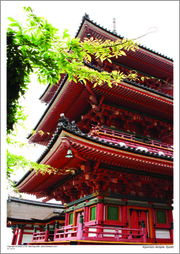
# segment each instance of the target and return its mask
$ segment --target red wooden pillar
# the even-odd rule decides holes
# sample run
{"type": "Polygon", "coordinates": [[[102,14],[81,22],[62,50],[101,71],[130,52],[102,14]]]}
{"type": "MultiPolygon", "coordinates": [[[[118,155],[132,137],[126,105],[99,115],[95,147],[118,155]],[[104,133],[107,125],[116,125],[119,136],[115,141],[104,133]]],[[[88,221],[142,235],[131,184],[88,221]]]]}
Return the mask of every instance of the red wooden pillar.
{"type": "MultiPolygon", "coordinates": [[[[128,227],[128,210],[127,205],[123,205],[125,206],[122,206],[122,222],[126,223],[126,227],[128,227]]],[[[122,237],[126,236],[124,235],[123,234],[123,233],[127,233],[127,231],[123,231],[122,229],[122,237]]],[[[123,199],[121,200],[127,202],[127,199],[123,199]]]]}
{"type": "Polygon", "coordinates": [[[47,224],[46,227],[45,233],[45,237],[44,241],[47,242],[49,237],[49,224],[47,224]]]}
{"type": "MultiPolygon", "coordinates": [[[[69,225],[68,224],[68,213],[66,211],[65,216],[65,226],[69,225]]],[[[66,209],[67,209],[67,208],[66,207],[66,209]]]]}
{"type": "MultiPolygon", "coordinates": [[[[155,217],[155,212],[153,208],[149,208],[149,214],[150,212],[149,217],[149,233],[150,233],[149,237],[155,239],[155,230],[154,225],[156,224],[155,217]]],[[[154,204],[152,203],[154,202],[149,202],[150,205],[154,204]]]]}
{"type": "Polygon", "coordinates": [[[168,223],[174,222],[173,221],[173,217],[172,210],[168,210],[167,212],[168,218],[168,223]]]}
{"type": "Polygon", "coordinates": [[[168,223],[170,223],[171,226],[170,233],[171,240],[173,241],[173,217],[172,210],[169,210],[167,211],[168,223]]]}
{"type": "Polygon", "coordinates": [[[173,243],[174,235],[174,227],[173,222],[171,222],[170,227],[170,236],[173,243]]]}
{"type": "Polygon", "coordinates": [[[83,215],[80,215],[78,225],[78,229],[77,236],[78,240],[84,239],[83,238],[83,215]]]}
{"type": "Polygon", "coordinates": [[[143,239],[143,242],[147,242],[146,235],[146,227],[144,219],[143,221],[142,219],[141,228],[143,234],[143,238],[142,236],[143,239]]]}
{"type": "Polygon", "coordinates": [[[12,241],[11,245],[16,245],[17,243],[18,236],[19,230],[19,228],[15,228],[12,241]]]}
{"type": "MultiPolygon", "coordinates": [[[[125,206],[122,206],[122,222],[127,223],[128,223],[128,216],[127,205],[123,205],[125,206]]],[[[121,200],[127,202],[127,199],[123,199],[121,200]]]]}
{"type": "Polygon", "coordinates": [[[25,227],[21,226],[19,233],[18,245],[21,245],[22,244],[22,240],[23,236],[24,228],[25,227]]]}
{"type": "MultiPolygon", "coordinates": [[[[97,203],[96,212],[96,221],[98,222],[98,226],[101,226],[102,228],[97,229],[97,232],[103,233],[103,229],[104,215],[104,204],[102,203],[97,203]]],[[[97,199],[104,199],[104,197],[102,196],[97,196],[97,199]]],[[[99,235],[99,237],[103,237],[101,235],[97,234],[97,238],[99,235]]]]}
{"type": "MultiPolygon", "coordinates": [[[[86,205],[85,210],[84,221],[85,223],[89,221],[89,207],[87,206],[86,205]]],[[[84,233],[84,236],[88,236],[88,233],[84,233]]],[[[88,231],[88,228],[85,227],[85,231],[88,231]]],[[[86,200],[86,203],[90,201],[88,200],[86,200]]]]}

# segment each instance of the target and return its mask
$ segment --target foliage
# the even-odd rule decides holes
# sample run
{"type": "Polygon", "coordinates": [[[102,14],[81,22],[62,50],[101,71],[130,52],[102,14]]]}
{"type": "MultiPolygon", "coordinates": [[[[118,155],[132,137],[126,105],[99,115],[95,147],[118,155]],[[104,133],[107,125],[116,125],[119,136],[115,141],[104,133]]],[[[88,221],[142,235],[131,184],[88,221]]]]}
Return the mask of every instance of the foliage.
{"type": "MultiPolygon", "coordinates": [[[[36,174],[39,172],[43,175],[46,174],[51,174],[51,173],[60,175],[61,174],[66,175],[64,174],[68,174],[71,172],[73,175],[75,172],[76,171],[72,168],[58,169],[53,167],[49,165],[39,164],[37,162],[33,162],[27,159],[20,155],[16,155],[11,153],[8,149],[6,149],[7,157],[7,163],[6,178],[8,181],[8,187],[13,187],[14,189],[14,182],[11,178],[12,174],[15,174],[18,169],[22,168],[25,170],[23,171],[30,170],[35,170],[36,174]]],[[[22,147],[27,146],[27,143],[20,142],[13,139],[9,137],[7,137],[7,141],[8,145],[12,145],[15,147],[22,147]]],[[[17,192],[16,188],[15,189],[17,192]]]]}
{"type": "MultiPolygon", "coordinates": [[[[126,51],[130,50],[135,51],[138,47],[137,43],[133,40],[126,39],[114,41],[106,40],[106,41],[90,38],[85,38],[83,42],[78,38],[70,38],[67,28],[61,38],[58,34],[58,29],[54,27],[43,18],[35,15],[30,7],[24,7],[25,12],[27,12],[27,22],[25,26],[12,18],[8,18],[11,22],[7,31],[7,134],[12,133],[18,121],[26,118],[23,114],[23,110],[19,104],[19,100],[27,91],[31,73],[37,74],[39,83],[48,84],[46,83],[56,84],[60,79],[60,73],[67,73],[70,80],[78,81],[82,80],[86,86],[87,80],[95,84],[94,86],[106,83],[111,87],[113,84],[117,85],[122,79],[129,78],[134,80],[138,79],[137,72],[131,72],[128,76],[121,72],[115,71],[109,73],[105,71],[99,71],[88,67],[85,63],[91,62],[92,57],[102,62],[107,59],[110,63],[112,57],[126,56],[126,51]]],[[[25,167],[34,168],[42,173],[47,172],[52,172],[57,173],[58,169],[53,169],[48,166],[38,164],[27,160],[21,156],[12,155],[7,149],[7,179],[9,180],[11,174],[15,168],[25,167]]],[[[10,142],[7,137],[7,142],[10,142]]]]}
{"type": "MultiPolygon", "coordinates": [[[[37,74],[39,83],[47,84],[48,83],[54,84],[60,80],[60,73],[67,73],[70,80],[74,79],[75,83],[78,80],[83,80],[86,84],[86,79],[97,84],[101,85],[106,81],[110,87],[112,85],[113,79],[115,84],[126,77],[126,74],[114,71],[110,74],[107,72],[99,72],[84,65],[84,62],[90,62],[92,56],[102,61],[107,60],[111,61],[110,58],[126,55],[125,51],[132,50],[134,51],[139,46],[132,40],[128,40],[126,39],[114,41],[107,40],[103,42],[103,41],[91,38],[90,39],[86,38],[82,43],[79,38],[73,38],[71,39],[67,29],[64,32],[62,38],[58,35],[58,29],[54,27],[43,18],[35,15],[30,7],[23,9],[28,12],[26,26],[24,27],[17,21],[12,18],[7,18],[13,23],[10,23],[7,34],[7,133],[10,133],[13,129],[14,124],[16,123],[22,114],[17,115],[18,109],[21,109],[18,102],[20,96],[24,95],[30,82],[29,75],[33,72],[37,74]]],[[[134,74],[131,79],[137,77],[134,74]]]]}
{"type": "Polygon", "coordinates": [[[21,118],[21,120],[25,120],[26,116],[23,115],[23,109],[19,104],[19,98],[24,95],[27,89],[27,84],[30,82],[29,79],[28,60],[26,61],[19,46],[15,41],[15,34],[12,30],[7,33],[7,134],[11,134],[10,133],[13,129],[14,124],[16,124],[21,118]]]}

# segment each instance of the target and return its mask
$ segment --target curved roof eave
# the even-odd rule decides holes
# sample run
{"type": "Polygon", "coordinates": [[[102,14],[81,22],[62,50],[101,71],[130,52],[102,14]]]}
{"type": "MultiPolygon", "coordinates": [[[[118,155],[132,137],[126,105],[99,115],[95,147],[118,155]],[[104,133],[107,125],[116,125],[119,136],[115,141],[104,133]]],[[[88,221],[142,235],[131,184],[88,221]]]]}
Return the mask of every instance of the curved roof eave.
{"type": "Polygon", "coordinates": [[[8,202],[15,202],[20,203],[33,205],[38,206],[48,207],[52,208],[65,209],[64,205],[55,203],[43,203],[39,201],[33,200],[22,199],[14,197],[9,196],[11,197],[8,198],[8,202]]]}
{"type": "Polygon", "coordinates": [[[49,83],[46,88],[42,95],[39,97],[39,100],[41,100],[48,90],[50,88],[51,84],[49,83]]]}
{"type": "MultiPolygon", "coordinates": [[[[124,79],[123,82],[130,84],[137,87],[141,88],[145,90],[149,90],[149,91],[159,95],[161,95],[170,99],[174,99],[173,98],[172,96],[159,91],[154,89],[154,88],[149,87],[145,85],[141,85],[140,83],[126,79],[124,79]]],[[[85,62],[84,64],[89,67],[100,72],[102,71],[106,71],[105,70],[101,68],[100,70],[100,68],[85,62]]]]}
{"type": "MultiPolygon", "coordinates": [[[[160,155],[156,153],[152,153],[148,151],[143,151],[137,150],[134,148],[122,146],[112,143],[108,141],[105,142],[103,141],[99,138],[91,136],[87,134],[82,133],[76,125],[71,125],[68,120],[68,125],[65,125],[64,126],[63,121],[58,124],[55,134],[50,141],[48,145],[37,161],[37,163],[40,163],[45,157],[52,148],[56,142],[58,140],[59,136],[63,130],[67,131],[71,134],[75,134],[78,137],[84,138],[84,139],[92,141],[101,145],[103,145],[107,147],[114,148],[130,152],[137,154],[140,154],[145,155],[151,157],[162,159],[170,161],[173,161],[173,157],[165,155],[160,155]]],[[[15,187],[17,187],[24,181],[26,177],[28,177],[32,170],[29,170],[15,185],[15,187]]],[[[66,118],[65,118],[66,120],[68,119],[66,118]]]]}
{"type": "MultiPolygon", "coordinates": [[[[34,128],[34,130],[37,129],[38,126],[46,114],[56,98],[58,96],[59,92],[65,83],[68,77],[68,75],[66,75],[63,80],[56,92],[48,105],[41,117],[38,122],[34,128]]],[[[26,138],[29,139],[32,135],[33,134],[28,134],[30,135],[26,138]]]]}
{"type": "MultiPolygon", "coordinates": [[[[120,35],[119,35],[115,32],[111,31],[106,28],[105,28],[99,24],[98,24],[89,18],[89,15],[85,14],[82,18],[82,23],[80,25],[75,37],[77,37],[80,31],[85,20],[86,20],[92,24],[114,36],[118,37],[119,39],[123,39],[124,37],[120,35]]],[[[139,47],[152,53],[167,59],[168,60],[173,61],[173,58],[171,58],[165,55],[160,53],[161,52],[156,52],[156,51],[146,47],[146,46],[139,44],[139,47]]]]}
{"type": "MultiPolygon", "coordinates": [[[[161,92],[145,85],[143,85],[139,83],[125,79],[123,82],[134,86],[158,95],[158,96],[162,96],[168,99],[174,100],[172,96],[161,92]]],[[[35,130],[37,129],[39,125],[42,121],[46,115],[53,103],[59,94],[59,93],[64,85],[68,78],[68,75],[66,75],[61,84],[54,95],[44,112],[43,114],[36,125],[34,129],[35,130]]],[[[90,68],[91,68],[100,72],[105,70],[98,68],[100,67],[95,67],[95,66],[88,63],[83,63],[90,68]]],[[[30,135],[26,138],[30,139],[32,135],[33,134],[28,134],[30,135]]]]}

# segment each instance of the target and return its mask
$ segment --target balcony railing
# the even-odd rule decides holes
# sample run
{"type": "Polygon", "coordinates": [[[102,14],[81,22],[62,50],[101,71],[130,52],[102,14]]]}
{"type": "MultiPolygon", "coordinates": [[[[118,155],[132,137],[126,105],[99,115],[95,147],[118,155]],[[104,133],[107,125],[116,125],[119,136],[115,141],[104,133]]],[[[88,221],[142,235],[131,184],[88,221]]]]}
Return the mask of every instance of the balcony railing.
{"type": "Polygon", "coordinates": [[[32,242],[28,244],[33,244],[47,242],[55,242],[77,240],[103,241],[112,242],[146,242],[145,224],[142,220],[141,228],[137,229],[121,227],[110,227],[94,225],[90,225],[89,223],[83,223],[83,218],[81,214],[79,222],[80,223],[76,226],[65,226],[59,229],[58,228],[58,224],[57,222],[54,234],[55,235],[50,235],[49,232],[49,228],[47,223],[47,228],[45,232],[40,232],[38,233],[34,232],[32,242]]]}
{"type": "Polygon", "coordinates": [[[97,126],[93,126],[93,128],[89,134],[100,139],[108,141],[112,143],[119,144],[122,146],[127,146],[141,150],[149,151],[150,152],[169,156],[173,157],[173,146],[169,144],[158,141],[157,141],[150,139],[137,138],[134,134],[125,133],[102,127],[100,128],[97,126]]]}
{"type": "MultiPolygon", "coordinates": [[[[103,225],[96,225],[95,222],[83,222],[83,215],[80,215],[79,224],[75,226],[69,225],[63,227],[59,229],[59,224],[57,220],[54,234],[49,234],[49,224],[47,224],[46,230],[43,232],[36,233],[36,229],[34,233],[32,241],[27,245],[42,244],[52,244],[50,245],[63,244],[66,240],[66,242],[82,240],[94,243],[102,243],[102,241],[109,243],[113,243],[117,242],[122,243],[137,243],[141,244],[149,242],[147,239],[146,234],[145,222],[143,219],[141,223],[141,228],[133,229],[135,228],[127,228],[124,226],[120,227],[116,227],[103,225]]],[[[171,225],[167,227],[171,236],[168,240],[169,243],[173,243],[173,222],[171,225]]],[[[157,241],[163,242],[164,238],[157,241]]]]}
{"type": "Polygon", "coordinates": [[[69,229],[67,232],[67,227],[63,228],[64,232],[62,233],[58,233],[63,229],[57,229],[54,236],[54,241],[75,240],[82,240],[101,241],[110,241],[114,242],[116,241],[120,241],[131,242],[129,241],[136,242],[146,242],[146,237],[144,228],[139,229],[123,228],[108,227],[85,225],[79,224],[79,226],[71,227],[71,228],[70,232],[69,229]]]}
{"type": "Polygon", "coordinates": [[[47,224],[46,229],[44,232],[36,232],[36,227],[34,230],[33,235],[32,242],[45,242],[52,241],[54,238],[54,234],[50,234],[49,231],[49,224],[47,224]]]}

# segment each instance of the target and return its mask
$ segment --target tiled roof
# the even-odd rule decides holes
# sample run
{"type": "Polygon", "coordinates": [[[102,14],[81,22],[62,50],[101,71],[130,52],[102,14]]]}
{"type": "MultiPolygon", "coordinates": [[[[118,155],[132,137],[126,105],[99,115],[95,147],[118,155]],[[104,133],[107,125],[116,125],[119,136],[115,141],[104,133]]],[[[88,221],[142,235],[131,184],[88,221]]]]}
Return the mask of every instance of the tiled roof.
{"type": "MultiPolygon", "coordinates": [[[[45,110],[38,122],[34,128],[34,131],[38,126],[39,124],[42,120],[46,114],[53,103],[56,97],[66,81],[68,77],[68,75],[66,75],[62,81],[59,87],[55,93],[53,97],[45,110]]],[[[30,135],[26,138],[29,139],[32,135],[33,134],[28,134],[30,135]]],[[[49,89],[49,84],[48,87],[49,89]]]]}
{"type": "MultiPolygon", "coordinates": [[[[143,89],[165,97],[170,99],[174,99],[173,98],[172,96],[161,92],[145,85],[132,81],[126,79],[122,81],[132,85],[143,89]]],[[[68,77],[68,75],[66,75],[62,81],[59,87],[55,93],[53,97],[47,107],[43,114],[34,128],[35,129],[37,128],[39,124],[42,120],[48,111],[58,94],[61,89],[63,86],[68,77]]],[[[104,69],[94,66],[96,65],[92,65],[89,63],[83,63],[90,68],[91,68],[100,72],[103,71],[104,71],[104,69]]],[[[27,137],[29,139],[32,134],[28,134],[30,135],[27,137]]],[[[43,96],[42,94],[41,98],[43,96]]],[[[49,88],[49,85],[48,86],[49,88]]]]}
{"type": "MultiPolygon", "coordinates": [[[[120,38],[121,39],[125,38],[124,37],[120,35],[119,36],[116,32],[108,30],[109,29],[105,28],[99,24],[98,24],[92,20],[90,18],[88,14],[85,14],[82,19],[82,22],[79,27],[78,31],[76,35],[77,36],[79,32],[84,21],[86,20],[93,24],[94,25],[98,26],[101,30],[102,29],[107,32],[120,38]]],[[[161,52],[156,52],[156,51],[146,47],[146,46],[139,44],[139,47],[148,51],[155,54],[165,58],[169,60],[173,61],[173,59],[165,55],[160,53],[161,52]]]]}
{"type": "Polygon", "coordinates": [[[97,137],[94,137],[90,135],[84,133],[76,126],[74,121],[73,120],[71,124],[67,118],[66,119],[62,113],[60,117],[64,119],[64,121],[60,119],[61,120],[56,130],[55,134],[50,141],[47,147],[40,157],[37,161],[39,164],[41,161],[53,146],[60,134],[63,129],[68,131],[69,132],[74,134],[77,136],[85,138],[85,139],[93,141],[102,145],[102,144],[106,146],[123,150],[129,151],[135,153],[142,154],[147,156],[159,158],[173,161],[173,159],[171,156],[163,155],[164,154],[161,155],[147,151],[143,150],[142,152],[140,149],[132,148],[132,147],[119,144],[116,144],[108,141],[104,139],[101,139],[97,137]]]}
{"type": "MultiPolygon", "coordinates": [[[[147,86],[134,81],[131,81],[127,79],[122,80],[127,83],[141,88],[145,90],[151,91],[152,92],[163,96],[168,98],[172,99],[174,98],[170,95],[166,94],[147,86]]],[[[85,63],[85,65],[96,70],[100,72],[103,71],[101,72],[105,71],[104,69],[94,66],[96,65],[92,65],[89,63],[85,63]]]]}
{"type": "Polygon", "coordinates": [[[46,88],[42,95],[39,97],[39,99],[40,101],[43,96],[44,96],[51,85],[50,83],[49,83],[46,88]]]}
{"type": "MultiPolygon", "coordinates": [[[[173,161],[173,157],[166,155],[156,153],[138,149],[130,147],[130,146],[113,143],[105,139],[101,139],[97,137],[94,137],[88,134],[83,133],[76,125],[74,120],[70,123],[68,119],[63,115],[65,114],[61,114],[61,119],[60,117],[59,122],[55,133],[51,139],[48,145],[37,161],[39,164],[52,148],[55,143],[59,137],[60,133],[64,130],[68,131],[70,133],[88,140],[92,141],[101,145],[104,145],[111,148],[114,148],[134,153],[139,154],[145,155],[151,157],[168,160],[169,161],[173,161]]],[[[30,170],[14,185],[17,187],[32,171],[30,170]]]]}
{"type": "Polygon", "coordinates": [[[64,205],[52,203],[43,203],[38,201],[32,200],[22,199],[14,197],[9,196],[8,198],[8,202],[15,202],[27,204],[31,205],[40,206],[48,207],[52,208],[65,209],[64,205]]]}

